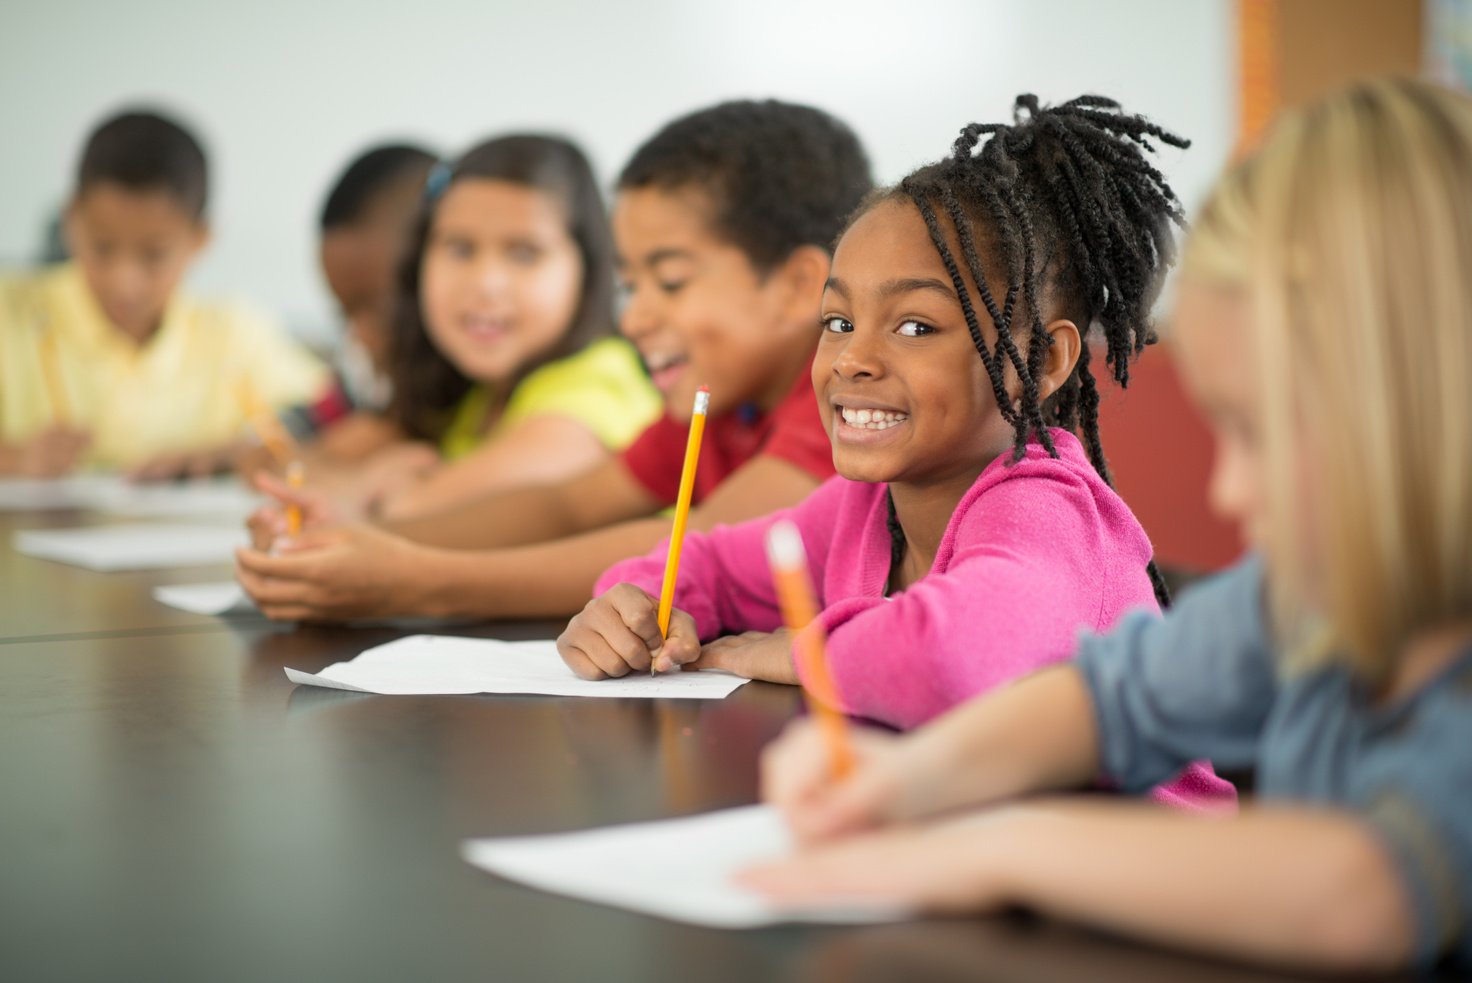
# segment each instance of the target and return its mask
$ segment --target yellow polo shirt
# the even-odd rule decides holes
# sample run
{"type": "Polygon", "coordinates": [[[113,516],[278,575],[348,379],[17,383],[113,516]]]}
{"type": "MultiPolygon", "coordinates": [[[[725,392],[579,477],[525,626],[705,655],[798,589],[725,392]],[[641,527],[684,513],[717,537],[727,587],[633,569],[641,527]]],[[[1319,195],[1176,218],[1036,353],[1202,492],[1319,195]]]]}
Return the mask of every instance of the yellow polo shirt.
{"type": "Polygon", "coordinates": [[[459,459],[518,423],[539,415],[566,416],[587,428],[611,451],[621,450],[658,418],[663,409],[662,400],[646,374],[633,347],[624,339],[611,337],[595,341],[577,353],[542,366],[530,373],[514,388],[500,417],[487,429],[486,421],[491,409],[491,393],[483,386],[472,387],[456,408],[451,423],[441,438],[441,452],[449,459],[459,459]]]}
{"type": "Polygon", "coordinates": [[[84,465],[103,468],[128,468],[161,453],[205,448],[229,442],[245,433],[248,393],[274,408],[314,399],[328,383],[327,368],[265,317],[234,305],[199,302],[181,295],[170,301],[159,330],[141,347],[109,323],[74,264],[64,264],[35,275],[0,280],[0,442],[19,443],[58,421],[62,402],[73,426],[91,431],[93,440],[84,465]],[[41,338],[53,332],[49,357],[41,338]],[[51,389],[58,384],[65,390],[60,400],[51,389]],[[54,383],[46,366],[48,357],[54,367],[54,383]]]}

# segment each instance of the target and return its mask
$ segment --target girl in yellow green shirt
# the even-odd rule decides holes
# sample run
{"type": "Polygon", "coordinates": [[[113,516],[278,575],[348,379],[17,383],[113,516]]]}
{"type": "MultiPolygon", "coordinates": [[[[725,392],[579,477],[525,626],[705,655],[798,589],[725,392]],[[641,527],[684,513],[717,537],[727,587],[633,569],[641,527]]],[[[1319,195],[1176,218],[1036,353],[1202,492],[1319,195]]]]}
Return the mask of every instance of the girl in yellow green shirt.
{"type": "Polygon", "coordinates": [[[393,394],[388,414],[407,439],[376,451],[359,466],[318,479],[345,503],[382,516],[401,518],[446,508],[492,491],[567,478],[596,466],[628,443],[661,412],[659,399],[631,346],[613,335],[613,258],[606,213],[590,167],[579,149],[563,139],[516,134],[486,141],[430,175],[423,211],[407,246],[389,355],[393,394]]]}

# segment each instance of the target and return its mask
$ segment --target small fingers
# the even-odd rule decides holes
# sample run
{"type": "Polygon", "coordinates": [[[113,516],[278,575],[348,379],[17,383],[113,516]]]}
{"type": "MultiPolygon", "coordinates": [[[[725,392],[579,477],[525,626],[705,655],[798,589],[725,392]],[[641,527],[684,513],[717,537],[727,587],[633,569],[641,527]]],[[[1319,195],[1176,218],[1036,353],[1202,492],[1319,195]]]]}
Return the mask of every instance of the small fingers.
{"type": "Polygon", "coordinates": [[[694,619],[685,611],[675,609],[671,616],[668,636],[659,650],[655,663],[656,672],[674,671],[683,666],[695,663],[701,656],[702,649],[694,619]]]}
{"type": "Polygon", "coordinates": [[[564,646],[559,639],[559,652],[565,664],[581,679],[592,681],[602,680],[610,677],[580,648],[572,645],[564,646]]]}
{"type": "Polygon", "coordinates": [[[621,583],[609,589],[603,596],[618,613],[623,624],[643,641],[647,650],[656,651],[661,647],[664,641],[658,626],[658,601],[641,589],[631,584],[621,583]]]}

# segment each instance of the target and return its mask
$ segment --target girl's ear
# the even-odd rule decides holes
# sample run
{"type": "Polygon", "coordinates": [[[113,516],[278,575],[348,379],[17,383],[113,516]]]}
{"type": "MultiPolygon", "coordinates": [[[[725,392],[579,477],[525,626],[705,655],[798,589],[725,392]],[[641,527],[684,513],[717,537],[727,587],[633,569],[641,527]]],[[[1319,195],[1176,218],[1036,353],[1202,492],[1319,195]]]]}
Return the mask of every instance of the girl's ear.
{"type": "Polygon", "coordinates": [[[1038,380],[1040,402],[1045,401],[1062,387],[1072,373],[1080,355],[1082,340],[1081,333],[1073,320],[1059,319],[1046,325],[1044,330],[1052,340],[1043,367],[1042,375],[1038,380]]]}

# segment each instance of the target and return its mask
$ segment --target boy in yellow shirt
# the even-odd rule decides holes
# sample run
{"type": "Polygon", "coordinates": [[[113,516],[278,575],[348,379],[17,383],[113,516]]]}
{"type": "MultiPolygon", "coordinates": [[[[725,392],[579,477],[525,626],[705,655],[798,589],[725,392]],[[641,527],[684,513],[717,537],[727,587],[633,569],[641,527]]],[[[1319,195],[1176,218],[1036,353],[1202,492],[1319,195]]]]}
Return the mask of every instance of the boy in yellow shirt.
{"type": "Polygon", "coordinates": [[[27,277],[0,281],[0,475],[57,476],[83,466],[133,470],[156,457],[224,443],[245,428],[252,403],[272,407],[311,398],[327,383],[324,367],[264,318],[235,306],[201,303],[179,294],[180,279],[209,240],[205,212],[208,169],[199,143],[176,123],[149,113],[126,113],[107,120],[93,132],[84,149],[64,227],[73,262],[27,277]]]}

